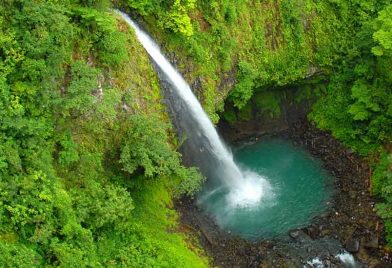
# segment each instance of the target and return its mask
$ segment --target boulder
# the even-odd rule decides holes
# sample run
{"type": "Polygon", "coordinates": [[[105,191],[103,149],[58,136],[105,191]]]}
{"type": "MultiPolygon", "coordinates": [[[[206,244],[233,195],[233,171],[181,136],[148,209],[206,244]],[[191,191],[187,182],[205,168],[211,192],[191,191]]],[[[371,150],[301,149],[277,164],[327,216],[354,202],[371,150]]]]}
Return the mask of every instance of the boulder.
{"type": "Polygon", "coordinates": [[[289,236],[294,239],[297,239],[299,237],[301,230],[293,230],[289,232],[289,236]]]}
{"type": "Polygon", "coordinates": [[[353,253],[357,253],[359,250],[360,244],[358,240],[356,239],[351,239],[346,243],[345,247],[348,252],[353,253]]]}
{"type": "Polygon", "coordinates": [[[315,227],[313,226],[308,227],[303,229],[306,234],[312,239],[313,239],[313,240],[317,238],[319,234],[319,230],[315,227]]]}
{"type": "Polygon", "coordinates": [[[302,243],[303,242],[311,240],[311,238],[303,231],[299,229],[296,229],[289,232],[289,236],[295,240],[302,243]]]}

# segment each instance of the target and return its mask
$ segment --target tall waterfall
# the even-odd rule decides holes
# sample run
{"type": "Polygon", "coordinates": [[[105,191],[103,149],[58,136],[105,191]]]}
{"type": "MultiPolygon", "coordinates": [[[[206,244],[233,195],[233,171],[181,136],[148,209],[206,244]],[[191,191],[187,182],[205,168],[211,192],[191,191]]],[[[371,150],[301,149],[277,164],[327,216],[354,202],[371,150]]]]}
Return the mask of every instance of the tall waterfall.
{"type": "Polygon", "coordinates": [[[255,186],[251,177],[258,176],[250,172],[244,172],[235,164],[231,151],[228,149],[220,138],[215,128],[187,83],[177,70],[170,63],[161,52],[159,47],[146,32],[144,32],[127,14],[117,11],[134,30],[138,39],[149,55],[157,67],[161,80],[168,84],[169,92],[165,92],[166,98],[169,103],[169,108],[175,125],[180,134],[185,136],[186,158],[190,159],[191,164],[198,166],[203,174],[209,179],[219,179],[226,186],[236,203],[255,203],[259,201],[263,194],[262,184],[258,183],[255,186]]]}

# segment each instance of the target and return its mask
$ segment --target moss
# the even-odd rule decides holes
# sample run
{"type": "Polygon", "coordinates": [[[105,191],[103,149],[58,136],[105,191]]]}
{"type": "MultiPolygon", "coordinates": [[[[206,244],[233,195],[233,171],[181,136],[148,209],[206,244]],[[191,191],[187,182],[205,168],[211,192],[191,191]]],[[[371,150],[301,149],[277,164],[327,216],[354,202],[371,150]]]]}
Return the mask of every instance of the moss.
{"type": "Polygon", "coordinates": [[[244,106],[252,95],[255,88],[270,86],[281,86],[291,84],[303,79],[312,65],[321,68],[329,67],[335,58],[335,45],[341,34],[335,29],[328,26],[340,24],[333,6],[323,2],[308,0],[300,4],[296,2],[285,0],[280,1],[267,0],[263,1],[213,1],[207,2],[197,1],[196,8],[189,13],[193,23],[194,33],[190,38],[170,31],[163,31],[156,26],[154,17],[147,15],[145,19],[149,30],[155,38],[165,45],[165,49],[170,52],[175,51],[179,62],[178,66],[191,84],[197,76],[203,77],[203,95],[199,96],[205,109],[213,120],[217,122],[216,107],[221,107],[229,92],[233,103],[239,107],[244,106]],[[234,84],[226,81],[228,72],[231,79],[236,79],[236,87],[232,90],[234,84]],[[247,66],[245,74],[241,66],[247,66]]]}
{"type": "Polygon", "coordinates": [[[281,110],[280,106],[282,95],[282,93],[278,91],[279,92],[273,91],[267,91],[265,92],[260,92],[256,93],[256,94],[253,99],[252,98],[254,104],[258,109],[258,114],[259,116],[266,115],[270,117],[271,118],[275,118],[280,116],[281,114],[281,110]]]}
{"type": "Polygon", "coordinates": [[[1,64],[7,72],[0,74],[1,108],[0,157],[0,226],[0,266],[43,267],[49,266],[82,267],[122,266],[131,267],[207,267],[208,261],[197,244],[189,245],[187,236],[179,231],[177,214],[172,207],[172,196],[181,193],[191,194],[199,185],[201,174],[180,165],[180,156],[175,150],[175,144],[162,101],[158,78],[146,53],[132,31],[114,14],[107,11],[108,1],[100,0],[87,7],[75,1],[55,2],[51,1],[7,3],[0,7],[0,31],[6,33],[4,40],[9,58],[1,64]],[[128,170],[120,160],[123,149],[139,150],[137,166],[128,170]],[[151,169],[161,171],[142,174],[149,159],[144,158],[146,151],[152,155],[151,169]],[[160,169],[162,159],[170,164],[170,168],[160,169]],[[128,140],[127,133],[134,131],[136,138],[128,140]],[[139,125],[129,118],[141,118],[139,125]],[[141,128],[154,120],[151,128],[141,128]],[[149,144],[154,136],[156,143],[149,144]]]}
{"type": "MultiPolygon", "coordinates": [[[[198,245],[187,245],[187,235],[177,231],[178,217],[176,211],[171,208],[173,195],[181,181],[176,178],[171,178],[166,175],[158,176],[152,181],[148,181],[134,173],[129,179],[121,170],[118,161],[118,150],[124,145],[122,140],[128,129],[135,126],[129,124],[128,119],[132,114],[142,114],[148,117],[156,114],[162,125],[167,125],[169,118],[163,105],[159,81],[146,52],[137,39],[133,31],[126,26],[123,21],[113,14],[117,19],[118,29],[126,34],[125,47],[130,61],[125,61],[108,71],[104,76],[109,78],[103,86],[103,99],[95,104],[96,108],[90,116],[73,122],[73,134],[78,144],[81,156],[84,160],[74,166],[75,172],[62,171],[64,177],[72,181],[69,187],[74,187],[75,180],[71,177],[87,176],[109,184],[118,183],[129,189],[135,205],[134,218],[131,224],[135,235],[140,237],[136,240],[129,241],[124,245],[125,240],[114,234],[99,243],[99,251],[105,248],[104,259],[120,253],[125,255],[114,262],[129,266],[159,265],[171,267],[175,266],[206,267],[208,262],[198,245]],[[138,245],[141,249],[135,251],[130,244],[138,245]],[[110,108],[114,108],[112,117],[108,118],[110,108]],[[101,166],[103,161],[109,161],[106,165],[101,166]],[[112,96],[112,101],[105,101],[112,96]],[[130,185],[125,181],[131,179],[130,185]],[[111,176],[117,177],[114,182],[111,176]],[[123,106],[128,105],[129,109],[123,106]]],[[[174,143],[174,141],[167,140],[166,142],[174,143]]]]}
{"type": "Polygon", "coordinates": [[[253,108],[251,103],[246,104],[243,108],[238,111],[237,116],[239,120],[244,121],[248,121],[252,119],[253,115],[253,108]]]}
{"type": "Polygon", "coordinates": [[[236,112],[234,109],[234,107],[230,107],[232,108],[226,108],[222,115],[223,116],[223,120],[224,118],[229,124],[233,124],[234,123],[238,120],[236,112]]]}

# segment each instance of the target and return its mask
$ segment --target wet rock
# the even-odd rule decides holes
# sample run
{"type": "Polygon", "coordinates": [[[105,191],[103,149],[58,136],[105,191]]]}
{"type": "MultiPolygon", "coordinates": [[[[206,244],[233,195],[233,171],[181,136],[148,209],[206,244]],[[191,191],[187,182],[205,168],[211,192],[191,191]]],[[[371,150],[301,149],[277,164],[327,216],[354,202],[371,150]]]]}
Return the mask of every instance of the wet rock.
{"type": "Polygon", "coordinates": [[[320,234],[321,237],[332,235],[330,234],[332,233],[330,229],[323,229],[320,234]]]}
{"type": "MultiPolygon", "coordinates": [[[[367,250],[362,246],[361,246],[358,252],[357,254],[356,252],[356,255],[358,258],[359,259],[367,260],[367,263],[369,263],[370,259],[369,257],[368,250],[367,250]]],[[[371,266],[369,267],[373,267],[375,266],[371,266]]]]}
{"type": "Polygon", "coordinates": [[[351,239],[346,243],[345,247],[347,251],[351,253],[355,253],[359,251],[359,248],[360,244],[358,240],[356,239],[351,239]]]}
{"type": "Polygon", "coordinates": [[[325,218],[329,216],[330,214],[330,212],[325,212],[319,215],[320,218],[325,218]]]}
{"type": "Polygon", "coordinates": [[[304,231],[310,238],[314,240],[315,239],[317,238],[319,233],[318,229],[313,226],[312,226],[305,228],[304,231]]]}
{"type": "Polygon", "coordinates": [[[299,242],[304,242],[312,239],[303,231],[299,229],[297,229],[289,232],[289,236],[295,240],[299,242]]]}
{"type": "Polygon", "coordinates": [[[294,230],[289,232],[289,236],[294,239],[297,239],[298,238],[300,234],[300,230],[294,230]]]}
{"type": "Polygon", "coordinates": [[[354,199],[356,196],[356,192],[352,190],[348,192],[350,193],[349,194],[352,199],[354,199]]]}
{"type": "Polygon", "coordinates": [[[352,149],[348,149],[344,152],[348,155],[352,155],[354,153],[352,149]]]}
{"type": "Polygon", "coordinates": [[[376,249],[379,247],[379,240],[377,236],[374,236],[369,239],[364,241],[362,244],[365,248],[376,249]]]}
{"type": "Polygon", "coordinates": [[[333,266],[331,261],[327,259],[327,260],[324,261],[324,265],[326,268],[335,267],[333,266]]]}
{"type": "MultiPolygon", "coordinates": [[[[392,257],[384,249],[385,243],[383,225],[373,209],[375,201],[368,192],[369,169],[354,152],[349,151],[333,139],[331,135],[317,130],[307,122],[302,121],[292,124],[289,130],[284,130],[275,136],[288,139],[309,150],[312,155],[323,160],[323,166],[333,175],[330,183],[336,190],[332,203],[326,212],[314,218],[311,225],[299,230],[292,230],[284,240],[272,239],[254,242],[234,239],[232,235],[220,230],[213,219],[204,214],[192,201],[186,198],[176,206],[180,213],[182,222],[194,226],[195,229],[200,230],[200,226],[206,224],[209,228],[204,228],[215,243],[212,245],[208,243],[200,232],[194,234],[201,236],[201,243],[213,259],[213,267],[308,267],[305,262],[317,256],[323,261],[325,267],[342,267],[341,263],[333,257],[343,251],[343,246],[340,241],[347,241],[344,248],[355,254],[355,258],[367,267],[392,267],[392,257]],[[317,228],[315,233],[312,228],[317,228]]],[[[246,135],[263,138],[267,133],[260,127],[255,127],[256,121],[252,121],[247,127],[242,123],[238,123],[238,128],[233,128],[231,136],[227,139],[233,141],[243,139],[246,135]],[[233,132],[238,130],[237,135],[233,132]]],[[[228,133],[229,129],[223,129],[222,133],[228,133]]],[[[256,122],[264,122],[262,119],[256,122]]],[[[199,82],[195,82],[196,87],[199,82]]]]}

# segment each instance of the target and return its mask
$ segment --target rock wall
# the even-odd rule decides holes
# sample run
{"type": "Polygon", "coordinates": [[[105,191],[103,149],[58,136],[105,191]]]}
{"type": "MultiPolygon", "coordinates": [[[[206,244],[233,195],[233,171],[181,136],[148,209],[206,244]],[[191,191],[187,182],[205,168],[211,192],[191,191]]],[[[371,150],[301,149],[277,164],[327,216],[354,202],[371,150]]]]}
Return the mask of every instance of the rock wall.
{"type": "Polygon", "coordinates": [[[297,121],[305,119],[311,108],[311,100],[298,98],[302,89],[296,88],[287,88],[277,91],[268,91],[256,93],[247,106],[240,111],[230,105],[226,105],[225,112],[221,117],[223,119],[219,122],[218,127],[222,136],[227,140],[233,142],[245,139],[252,137],[256,138],[262,136],[274,134],[286,130],[297,121]],[[228,119],[227,113],[231,113],[231,118],[228,119]],[[273,92],[274,96],[270,94],[273,92]]]}

